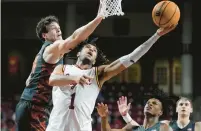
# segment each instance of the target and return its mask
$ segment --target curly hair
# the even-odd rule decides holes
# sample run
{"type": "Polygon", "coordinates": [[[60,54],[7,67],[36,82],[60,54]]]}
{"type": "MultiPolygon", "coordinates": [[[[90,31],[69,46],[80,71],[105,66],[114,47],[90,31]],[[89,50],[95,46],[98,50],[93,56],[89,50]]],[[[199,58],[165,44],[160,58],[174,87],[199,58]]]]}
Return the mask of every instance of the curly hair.
{"type": "Polygon", "coordinates": [[[37,23],[36,30],[37,37],[44,42],[46,40],[42,37],[42,33],[47,33],[48,31],[47,26],[51,24],[53,22],[55,22],[59,24],[59,21],[57,17],[52,15],[48,16],[43,18],[37,23]]]}
{"type": "MultiPolygon", "coordinates": [[[[96,62],[93,66],[97,67],[98,66],[102,65],[107,64],[110,62],[109,59],[107,59],[105,54],[98,48],[95,42],[99,39],[98,38],[94,38],[90,40],[88,39],[84,40],[86,41],[81,42],[81,44],[80,44],[67,55],[67,57],[73,56],[73,52],[79,52],[88,44],[90,44],[96,47],[97,51],[97,55],[96,62]]],[[[72,58],[76,59],[74,57],[70,57],[72,58]]]]}
{"type": "MultiPolygon", "coordinates": [[[[177,98],[176,96],[171,96],[166,93],[162,90],[161,90],[158,88],[152,88],[151,93],[152,94],[148,94],[144,93],[147,94],[143,97],[144,101],[144,106],[145,104],[146,103],[148,99],[153,98],[157,99],[161,102],[162,106],[163,115],[159,118],[162,120],[166,118],[168,115],[169,117],[169,114],[172,109],[171,110],[172,106],[175,107],[174,102],[177,98]]],[[[174,115],[176,114],[173,114],[173,117],[175,117],[174,115]]]]}

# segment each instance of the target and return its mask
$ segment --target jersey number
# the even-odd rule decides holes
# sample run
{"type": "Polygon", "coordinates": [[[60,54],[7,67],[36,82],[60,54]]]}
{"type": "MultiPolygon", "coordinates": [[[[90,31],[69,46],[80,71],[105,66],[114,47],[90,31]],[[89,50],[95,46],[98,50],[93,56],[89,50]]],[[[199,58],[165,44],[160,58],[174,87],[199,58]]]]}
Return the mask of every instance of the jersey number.
{"type": "Polygon", "coordinates": [[[71,103],[69,107],[69,109],[74,109],[74,104],[75,94],[74,92],[71,96],[71,103]]]}

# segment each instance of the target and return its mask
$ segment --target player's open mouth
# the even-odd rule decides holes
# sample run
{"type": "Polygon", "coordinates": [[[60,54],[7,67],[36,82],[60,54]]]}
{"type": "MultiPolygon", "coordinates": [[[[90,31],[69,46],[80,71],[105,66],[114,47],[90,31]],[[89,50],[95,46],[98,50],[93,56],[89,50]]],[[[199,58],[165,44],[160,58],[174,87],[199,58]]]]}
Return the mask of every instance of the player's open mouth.
{"type": "Polygon", "coordinates": [[[88,52],[87,54],[90,54],[88,55],[92,56],[92,52],[88,52]]]}
{"type": "Polygon", "coordinates": [[[146,110],[151,110],[152,108],[148,106],[147,108],[146,106],[146,110]]]}

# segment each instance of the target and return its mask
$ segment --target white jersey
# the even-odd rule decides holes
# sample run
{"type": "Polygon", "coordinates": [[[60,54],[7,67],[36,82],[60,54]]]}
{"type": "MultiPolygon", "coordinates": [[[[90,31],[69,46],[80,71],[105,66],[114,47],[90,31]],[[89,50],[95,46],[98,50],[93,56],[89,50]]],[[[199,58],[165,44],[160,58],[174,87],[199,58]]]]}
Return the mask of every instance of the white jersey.
{"type": "Polygon", "coordinates": [[[52,111],[50,115],[48,127],[47,127],[46,131],[92,131],[91,121],[92,123],[91,115],[94,109],[96,100],[98,96],[100,90],[98,86],[97,75],[97,68],[94,67],[90,69],[84,70],[83,70],[79,68],[74,65],[66,65],[64,68],[64,74],[66,75],[81,76],[85,74],[94,78],[90,83],[89,85],[84,85],[84,87],[79,84],[75,85],[70,85],[63,87],[53,87],[52,95],[53,103],[54,106],[52,111]]]}

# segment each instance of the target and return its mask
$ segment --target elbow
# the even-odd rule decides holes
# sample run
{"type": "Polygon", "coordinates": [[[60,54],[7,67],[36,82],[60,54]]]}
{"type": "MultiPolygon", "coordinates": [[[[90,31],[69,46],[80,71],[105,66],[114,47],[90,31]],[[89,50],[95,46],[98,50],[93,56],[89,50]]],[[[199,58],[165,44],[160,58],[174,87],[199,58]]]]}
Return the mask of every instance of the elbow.
{"type": "Polygon", "coordinates": [[[55,86],[55,83],[56,81],[52,75],[51,75],[49,79],[49,85],[51,86],[55,86]]]}

